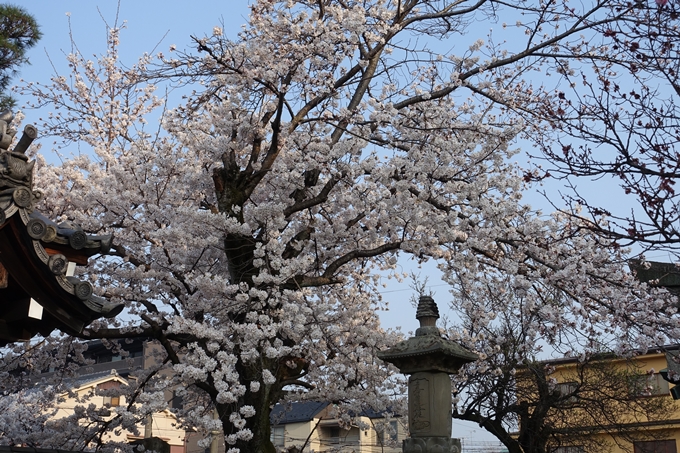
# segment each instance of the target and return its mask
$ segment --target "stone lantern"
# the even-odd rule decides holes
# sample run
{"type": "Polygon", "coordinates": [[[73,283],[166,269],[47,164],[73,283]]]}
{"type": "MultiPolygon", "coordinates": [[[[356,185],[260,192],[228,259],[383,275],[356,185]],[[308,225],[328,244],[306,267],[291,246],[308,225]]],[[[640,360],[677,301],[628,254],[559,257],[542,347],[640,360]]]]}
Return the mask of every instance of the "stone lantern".
{"type": "Polygon", "coordinates": [[[399,343],[392,348],[378,353],[378,358],[395,365],[403,374],[410,374],[408,386],[408,414],[410,437],[403,441],[403,453],[461,453],[460,439],[452,439],[452,391],[450,375],[455,374],[465,364],[477,360],[477,355],[452,341],[442,338],[436,325],[436,321],[439,317],[437,305],[430,296],[421,296],[415,316],[421,322],[415,336],[399,343]]]}

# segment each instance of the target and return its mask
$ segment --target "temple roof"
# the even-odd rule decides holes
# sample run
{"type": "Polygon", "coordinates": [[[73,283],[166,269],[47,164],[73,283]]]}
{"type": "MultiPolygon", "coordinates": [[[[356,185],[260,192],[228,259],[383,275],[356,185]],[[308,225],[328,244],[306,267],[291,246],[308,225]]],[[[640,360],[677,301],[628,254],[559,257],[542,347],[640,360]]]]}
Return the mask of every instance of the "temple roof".
{"type": "Polygon", "coordinates": [[[112,235],[89,235],[79,226],[69,222],[58,224],[48,219],[37,210],[36,206],[42,198],[42,192],[33,189],[33,175],[34,161],[29,161],[24,152],[37,136],[37,129],[31,125],[26,126],[21,138],[13,149],[8,149],[16,132],[9,127],[12,119],[11,113],[5,112],[0,115],[0,345],[19,340],[27,340],[37,334],[48,335],[54,328],[70,334],[79,334],[86,325],[98,318],[115,316],[122,311],[123,305],[113,303],[95,295],[92,284],[72,276],[76,265],[85,266],[91,256],[107,252],[112,242],[112,235]]]}

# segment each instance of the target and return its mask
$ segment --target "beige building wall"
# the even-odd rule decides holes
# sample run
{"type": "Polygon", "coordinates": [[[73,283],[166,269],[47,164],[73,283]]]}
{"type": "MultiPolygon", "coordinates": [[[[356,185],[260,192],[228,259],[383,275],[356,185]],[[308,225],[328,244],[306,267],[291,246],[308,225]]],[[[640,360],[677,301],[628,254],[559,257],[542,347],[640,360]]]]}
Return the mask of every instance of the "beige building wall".
{"type": "Polygon", "coordinates": [[[316,451],[319,451],[319,434],[317,430],[313,430],[316,420],[314,421],[287,424],[284,428],[285,432],[284,439],[285,437],[285,445],[298,445],[303,446],[309,437],[308,447],[316,451]]]}
{"type": "Polygon", "coordinates": [[[388,422],[383,419],[370,419],[362,416],[362,420],[370,426],[370,429],[362,432],[361,443],[361,453],[401,453],[403,440],[408,437],[408,430],[406,417],[393,418],[388,422]],[[392,427],[396,429],[394,434],[384,432],[381,426],[383,423],[391,423],[392,427]]]}
{"type": "MultiPolygon", "coordinates": [[[[667,398],[671,408],[665,415],[663,420],[650,420],[640,417],[633,419],[623,406],[618,414],[619,419],[633,428],[632,435],[639,438],[637,442],[660,442],[656,445],[648,444],[638,444],[637,448],[628,440],[602,430],[592,433],[593,437],[603,441],[608,446],[603,449],[603,453],[644,453],[650,452],[671,453],[680,451],[680,400],[673,400],[668,391],[675,386],[663,380],[658,372],[667,367],[665,352],[655,352],[635,357],[634,362],[638,372],[650,373],[648,382],[655,388],[650,396],[641,396],[641,398],[667,398]]],[[[574,369],[574,363],[557,363],[555,374],[559,384],[568,382],[569,371],[574,369]]],[[[623,359],[611,359],[612,365],[622,367],[629,366],[630,362],[623,359]]],[[[574,445],[572,449],[566,448],[560,449],[555,453],[578,453],[578,445],[574,445]]]]}
{"type": "MultiPolygon", "coordinates": [[[[125,379],[116,375],[112,375],[89,382],[75,390],[75,396],[62,395],[63,401],[58,404],[54,418],[58,419],[73,415],[75,406],[82,405],[84,400],[87,404],[92,403],[101,408],[103,414],[115,411],[115,405],[126,405],[125,397],[121,397],[118,401],[114,399],[96,394],[98,389],[102,390],[126,383],[125,379]]],[[[171,446],[171,453],[184,453],[186,432],[176,426],[177,422],[175,416],[169,410],[153,414],[151,429],[152,436],[161,438],[171,446]]],[[[124,431],[120,432],[110,431],[106,434],[105,441],[127,442],[144,438],[146,423],[141,421],[137,426],[139,434],[124,431]]]]}
{"type": "MultiPolygon", "coordinates": [[[[401,453],[402,440],[407,437],[407,432],[402,419],[392,419],[396,424],[396,442],[389,442],[389,446],[383,442],[383,436],[381,423],[383,419],[371,419],[367,417],[361,417],[357,420],[368,429],[361,429],[357,426],[352,426],[349,430],[340,427],[337,419],[328,418],[327,411],[322,411],[317,418],[306,422],[290,423],[283,425],[278,425],[278,429],[283,431],[284,445],[277,445],[279,449],[286,449],[293,446],[301,447],[307,442],[303,452],[308,453],[336,452],[343,453],[401,453]]],[[[271,430],[277,429],[277,425],[273,425],[271,430]]],[[[276,434],[272,437],[276,439],[276,434]]]]}

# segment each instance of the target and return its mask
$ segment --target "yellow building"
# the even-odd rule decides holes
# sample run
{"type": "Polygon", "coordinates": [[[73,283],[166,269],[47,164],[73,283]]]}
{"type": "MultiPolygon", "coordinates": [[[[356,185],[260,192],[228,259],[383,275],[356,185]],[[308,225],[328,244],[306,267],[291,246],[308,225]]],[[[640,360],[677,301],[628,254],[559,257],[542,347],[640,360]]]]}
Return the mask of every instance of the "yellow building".
{"type": "MultiPolygon", "coordinates": [[[[139,339],[129,343],[120,344],[120,349],[112,350],[100,341],[91,341],[87,343],[88,347],[83,356],[92,363],[81,367],[76,372],[78,376],[69,381],[69,391],[62,394],[58,401],[54,418],[59,419],[72,415],[76,406],[93,404],[101,410],[101,415],[104,419],[114,412],[118,406],[125,406],[127,403],[124,396],[105,396],[106,391],[128,384],[130,379],[134,379],[135,371],[155,366],[158,362],[153,352],[159,347],[152,342],[139,339]]],[[[169,409],[152,414],[153,416],[137,424],[138,433],[121,430],[110,430],[102,440],[129,443],[137,443],[146,437],[152,437],[160,439],[169,445],[169,453],[199,453],[189,448],[202,438],[199,433],[186,431],[180,427],[176,417],[169,409]]],[[[178,403],[170,392],[167,396],[170,407],[175,407],[178,403]]],[[[55,369],[44,370],[42,377],[49,380],[55,369]]],[[[203,453],[204,449],[199,450],[203,453]]]]}
{"type": "MultiPolygon", "coordinates": [[[[72,415],[76,405],[82,405],[82,400],[87,400],[91,403],[101,407],[101,413],[103,417],[110,416],[117,406],[126,405],[125,397],[102,396],[102,392],[111,389],[115,389],[128,382],[113,370],[108,372],[86,375],[75,381],[70,393],[64,393],[61,397],[54,418],[58,419],[72,415]]],[[[139,434],[123,431],[111,431],[106,434],[105,441],[110,441],[130,443],[137,440],[143,439],[145,434],[161,439],[170,445],[170,453],[185,453],[186,438],[187,434],[184,430],[177,427],[176,417],[168,410],[152,414],[152,418],[139,423],[137,427],[139,434]]]]}
{"type": "Polygon", "coordinates": [[[667,354],[677,354],[679,347],[673,346],[642,354],[630,359],[603,357],[584,364],[575,359],[563,359],[543,363],[548,369],[548,375],[554,386],[554,394],[561,398],[548,419],[555,429],[555,433],[547,451],[555,453],[609,452],[614,453],[677,453],[680,439],[680,402],[672,399],[669,390],[675,385],[667,383],[659,372],[667,367],[667,354]]]}

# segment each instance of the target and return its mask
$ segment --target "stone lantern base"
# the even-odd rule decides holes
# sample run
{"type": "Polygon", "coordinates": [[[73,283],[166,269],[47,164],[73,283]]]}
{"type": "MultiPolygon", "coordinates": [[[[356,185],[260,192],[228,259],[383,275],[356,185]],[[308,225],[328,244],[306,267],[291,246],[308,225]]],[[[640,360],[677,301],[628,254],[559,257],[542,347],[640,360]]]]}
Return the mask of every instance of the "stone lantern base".
{"type": "Polygon", "coordinates": [[[461,453],[461,443],[459,439],[457,439],[446,437],[416,437],[414,438],[408,438],[403,441],[403,446],[402,448],[404,453],[461,453]]]}

